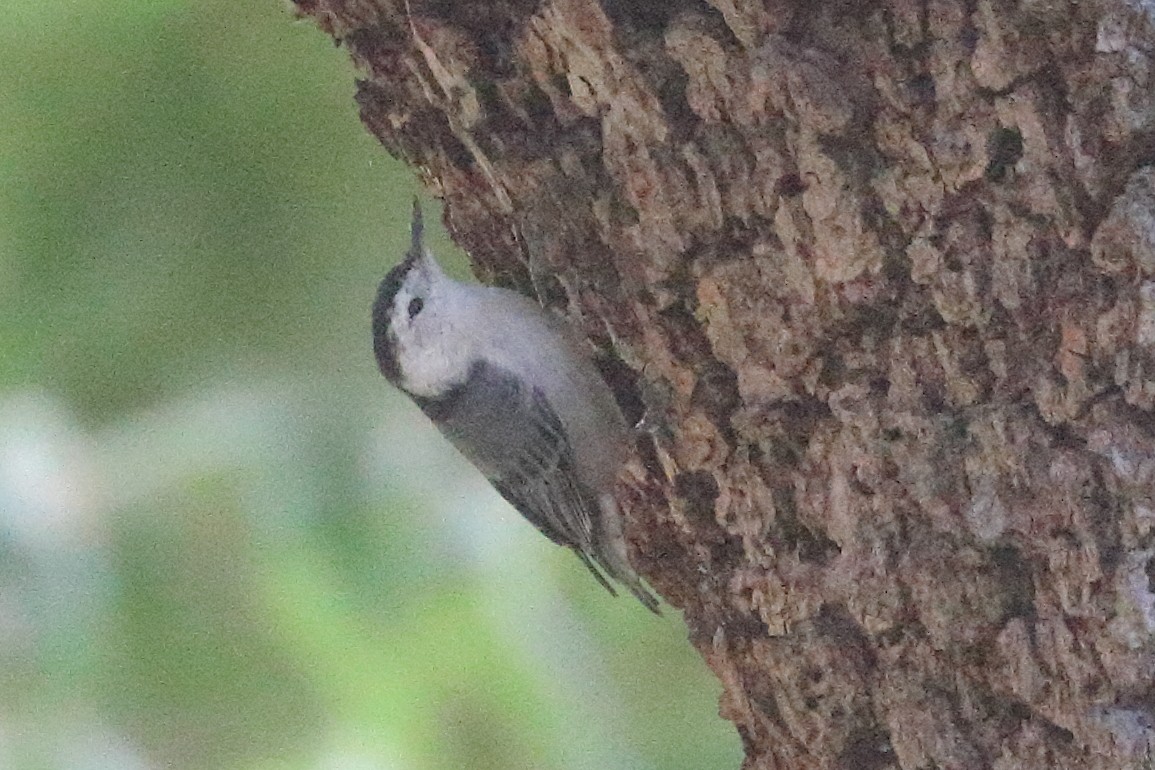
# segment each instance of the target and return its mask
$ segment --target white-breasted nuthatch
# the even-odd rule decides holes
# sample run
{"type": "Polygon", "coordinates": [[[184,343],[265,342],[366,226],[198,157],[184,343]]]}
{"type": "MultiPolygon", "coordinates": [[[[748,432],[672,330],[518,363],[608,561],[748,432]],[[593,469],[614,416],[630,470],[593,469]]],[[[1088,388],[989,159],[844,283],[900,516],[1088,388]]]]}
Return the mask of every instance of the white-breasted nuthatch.
{"type": "Polygon", "coordinates": [[[625,585],[649,609],[657,613],[659,605],[629,564],[619,511],[613,496],[614,483],[626,459],[628,432],[619,407],[573,331],[533,301],[508,289],[459,282],[446,276],[424,244],[420,204],[414,200],[410,250],[381,282],[372,312],[374,350],[380,370],[389,381],[410,396],[457,449],[482,472],[501,495],[553,542],[570,547],[611,594],[617,594],[605,575],[625,585]]]}

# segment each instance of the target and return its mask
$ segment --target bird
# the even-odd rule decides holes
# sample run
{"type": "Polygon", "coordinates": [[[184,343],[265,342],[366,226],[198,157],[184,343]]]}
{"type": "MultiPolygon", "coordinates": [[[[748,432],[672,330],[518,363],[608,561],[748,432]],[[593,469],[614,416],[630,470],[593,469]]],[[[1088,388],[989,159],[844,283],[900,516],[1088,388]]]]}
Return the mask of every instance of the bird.
{"type": "Polygon", "coordinates": [[[425,244],[421,202],[413,200],[410,246],[402,259],[381,281],[372,309],[373,348],[379,370],[389,382],[407,395],[460,453],[478,469],[505,500],[554,543],[570,548],[604,587],[615,596],[614,582],[626,587],[647,609],[660,614],[659,603],[629,563],[620,510],[614,497],[615,482],[628,457],[629,430],[612,392],[600,375],[586,345],[564,321],[520,293],[503,288],[459,281],[447,276],[425,244]]]}

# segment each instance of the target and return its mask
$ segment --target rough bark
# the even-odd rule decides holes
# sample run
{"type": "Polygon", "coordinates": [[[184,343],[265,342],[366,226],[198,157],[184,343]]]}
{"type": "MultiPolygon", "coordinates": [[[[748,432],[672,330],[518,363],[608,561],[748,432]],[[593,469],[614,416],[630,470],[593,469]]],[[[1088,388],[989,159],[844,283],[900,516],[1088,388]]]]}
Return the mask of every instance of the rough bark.
{"type": "Polygon", "coordinates": [[[362,73],[357,96],[364,122],[389,151],[416,167],[447,204],[447,225],[485,275],[530,290],[571,315],[610,360],[609,377],[629,411],[652,426],[623,497],[637,567],[668,601],[683,610],[691,639],[724,684],[722,710],[744,737],[748,768],[1123,768],[1151,766],[1155,729],[1155,200],[1155,6],[1141,0],[1002,0],[803,3],[792,0],[295,0],[298,8],[349,50],[362,73]]]}

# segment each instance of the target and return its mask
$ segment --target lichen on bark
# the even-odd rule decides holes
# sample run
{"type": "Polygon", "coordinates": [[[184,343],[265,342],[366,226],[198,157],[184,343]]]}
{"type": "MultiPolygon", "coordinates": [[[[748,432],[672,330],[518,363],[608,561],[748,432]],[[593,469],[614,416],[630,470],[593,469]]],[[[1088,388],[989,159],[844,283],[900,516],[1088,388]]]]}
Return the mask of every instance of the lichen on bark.
{"type": "Polygon", "coordinates": [[[1155,724],[1155,561],[1155,8],[1138,0],[939,0],[882,2],[523,0],[296,0],[297,7],[348,49],[361,73],[357,97],[364,123],[389,151],[413,165],[446,202],[448,226],[484,275],[529,289],[571,316],[614,365],[612,382],[631,412],[654,426],[620,492],[638,569],[685,617],[691,639],[724,685],[722,710],[743,735],[749,768],[1122,768],[1151,766],[1155,724]]]}

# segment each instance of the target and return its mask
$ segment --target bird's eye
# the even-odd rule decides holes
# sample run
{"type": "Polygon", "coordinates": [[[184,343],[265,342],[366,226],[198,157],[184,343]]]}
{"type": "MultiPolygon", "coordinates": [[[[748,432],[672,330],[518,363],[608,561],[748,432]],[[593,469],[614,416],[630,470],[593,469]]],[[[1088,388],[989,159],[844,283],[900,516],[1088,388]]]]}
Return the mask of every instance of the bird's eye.
{"type": "Polygon", "coordinates": [[[423,308],[424,304],[423,300],[420,298],[412,298],[409,303],[407,310],[409,319],[412,319],[420,313],[423,308]]]}

